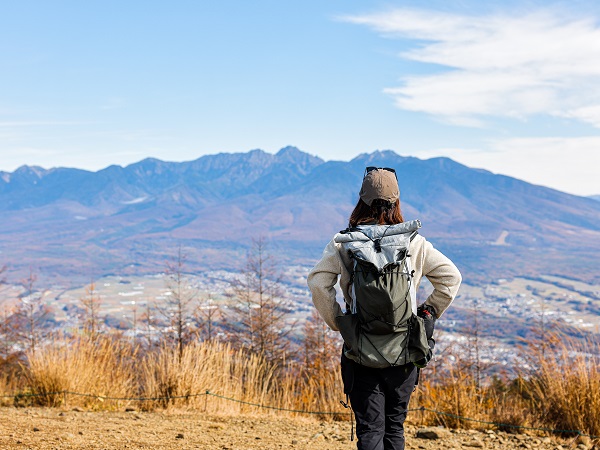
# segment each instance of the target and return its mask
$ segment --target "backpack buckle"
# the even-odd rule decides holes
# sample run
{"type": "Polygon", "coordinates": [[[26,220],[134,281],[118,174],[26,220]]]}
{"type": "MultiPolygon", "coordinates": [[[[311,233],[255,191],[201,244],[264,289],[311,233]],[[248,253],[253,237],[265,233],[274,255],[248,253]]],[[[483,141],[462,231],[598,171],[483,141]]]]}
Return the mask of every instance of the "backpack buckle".
{"type": "Polygon", "coordinates": [[[381,242],[380,244],[381,239],[376,239],[372,242],[374,242],[374,247],[376,252],[379,253],[382,251],[381,246],[381,242]]]}

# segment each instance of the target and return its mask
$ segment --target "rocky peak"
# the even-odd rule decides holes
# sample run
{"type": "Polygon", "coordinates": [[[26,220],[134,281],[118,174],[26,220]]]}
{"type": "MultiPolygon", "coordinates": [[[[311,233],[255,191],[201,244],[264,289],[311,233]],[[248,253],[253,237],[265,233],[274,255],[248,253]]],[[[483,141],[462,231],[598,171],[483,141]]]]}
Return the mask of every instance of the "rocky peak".
{"type": "Polygon", "coordinates": [[[354,158],[351,162],[359,163],[368,166],[376,166],[380,167],[389,166],[393,167],[403,162],[409,158],[401,156],[393,151],[389,150],[377,150],[371,153],[363,153],[354,158]]]}
{"type": "Polygon", "coordinates": [[[13,176],[17,176],[22,178],[35,179],[41,179],[48,171],[42,167],[36,166],[31,166],[23,165],[18,168],[13,172],[13,176]]]}
{"type": "Polygon", "coordinates": [[[325,162],[320,158],[301,151],[297,147],[291,146],[286,146],[278,151],[275,156],[278,162],[285,163],[290,163],[298,167],[303,170],[309,170],[325,162]]]}

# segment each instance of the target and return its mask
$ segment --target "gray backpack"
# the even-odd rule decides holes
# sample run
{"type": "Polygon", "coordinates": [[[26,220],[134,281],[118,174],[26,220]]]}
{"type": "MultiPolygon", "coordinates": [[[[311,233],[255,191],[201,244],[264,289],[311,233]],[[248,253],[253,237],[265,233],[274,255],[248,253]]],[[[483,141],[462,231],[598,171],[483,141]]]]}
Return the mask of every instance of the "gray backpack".
{"type": "Polygon", "coordinates": [[[404,365],[410,363],[422,364],[431,358],[431,354],[425,333],[423,319],[417,316],[416,296],[409,250],[410,243],[417,234],[421,224],[419,219],[394,225],[363,225],[345,230],[336,236],[335,241],[340,244],[353,260],[353,268],[351,289],[352,299],[344,316],[337,317],[336,321],[345,343],[345,355],[359,364],[376,368],[381,368],[404,365]]]}

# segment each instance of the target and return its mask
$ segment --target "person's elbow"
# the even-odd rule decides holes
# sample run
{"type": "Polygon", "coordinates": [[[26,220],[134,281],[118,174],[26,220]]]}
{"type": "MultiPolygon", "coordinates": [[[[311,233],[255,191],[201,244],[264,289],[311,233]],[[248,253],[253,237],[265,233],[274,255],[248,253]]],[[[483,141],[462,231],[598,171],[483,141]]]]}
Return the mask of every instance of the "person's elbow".
{"type": "Polygon", "coordinates": [[[322,294],[323,291],[326,291],[323,281],[316,273],[310,272],[307,278],[307,284],[310,291],[313,297],[316,295],[322,294]]]}
{"type": "Polygon", "coordinates": [[[448,289],[448,295],[451,301],[457,296],[460,286],[462,282],[462,275],[456,266],[454,266],[454,269],[448,280],[446,281],[448,289]]]}
{"type": "Polygon", "coordinates": [[[456,267],[455,273],[453,279],[454,284],[457,288],[460,287],[463,278],[461,272],[456,267]]]}

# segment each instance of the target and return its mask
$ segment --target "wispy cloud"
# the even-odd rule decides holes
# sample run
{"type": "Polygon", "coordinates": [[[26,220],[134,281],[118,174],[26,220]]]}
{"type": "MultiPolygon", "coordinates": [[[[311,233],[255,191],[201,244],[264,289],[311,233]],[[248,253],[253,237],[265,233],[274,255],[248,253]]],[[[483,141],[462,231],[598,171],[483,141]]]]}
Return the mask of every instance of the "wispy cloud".
{"type": "Polygon", "coordinates": [[[388,37],[414,40],[413,48],[398,55],[405,59],[434,65],[427,75],[403,76],[400,86],[385,89],[399,108],[412,111],[424,112],[454,123],[465,125],[479,125],[487,117],[510,117],[522,119],[539,114],[571,118],[600,127],[600,92],[597,88],[600,78],[600,27],[595,19],[590,17],[575,17],[553,9],[519,15],[494,14],[483,16],[470,16],[419,9],[397,9],[386,12],[360,16],[344,17],[344,21],[367,26],[388,37]]]}
{"type": "Polygon", "coordinates": [[[585,136],[581,137],[556,137],[499,139],[488,142],[486,149],[452,148],[418,152],[419,157],[447,156],[471,167],[488,168],[494,172],[509,175],[533,183],[548,186],[579,195],[592,195],[600,193],[600,182],[598,182],[597,169],[600,165],[600,136],[585,136]]]}

